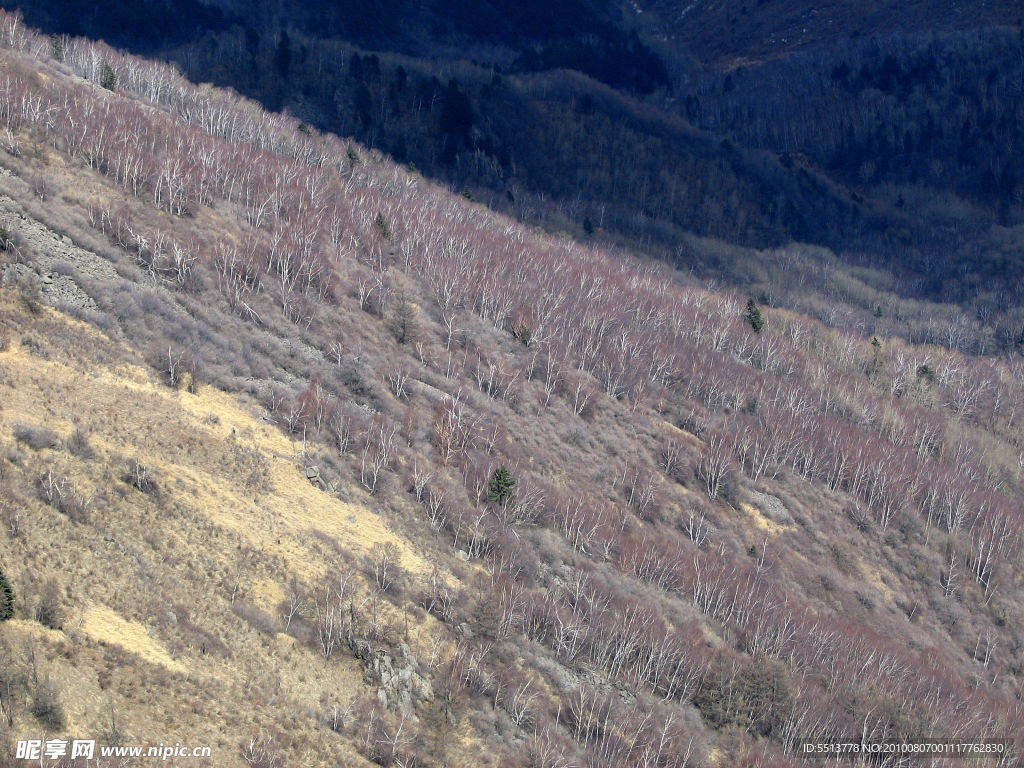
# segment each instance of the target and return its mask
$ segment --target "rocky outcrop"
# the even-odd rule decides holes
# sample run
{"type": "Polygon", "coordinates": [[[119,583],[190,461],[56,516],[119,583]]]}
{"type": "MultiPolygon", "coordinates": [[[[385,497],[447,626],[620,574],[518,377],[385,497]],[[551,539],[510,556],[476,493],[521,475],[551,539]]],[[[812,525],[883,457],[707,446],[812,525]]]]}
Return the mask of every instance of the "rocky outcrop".
{"type": "Polygon", "coordinates": [[[357,658],[363,660],[367,674],[378,687],[377,696],[383,706],[395,709],[411,714],[413,704],[428,700],[434,696],[430,681],[420,673],[420,667],[409,646],[403,642],[397,645],[398,657],[394,657],[384,648],[374,649],[368,641],[356,639],[352,643],[353,651],[357,658]]]}
{"type": "Polygon", "coordinates": [[[25,214],[11,198],[0,195],[0,221],[16,241],[26,263],[10,263],[3,270],[3,285],[26,284],[38,287],[40,298],[53,307],[69,306],[85,309],[96,309],[96,304],[77,282],[76,277],[102,281],[114,281],[120,279],[112,264],[95,253],[78,247],[69,237],[55,233],[40,222],[25,214]]]}

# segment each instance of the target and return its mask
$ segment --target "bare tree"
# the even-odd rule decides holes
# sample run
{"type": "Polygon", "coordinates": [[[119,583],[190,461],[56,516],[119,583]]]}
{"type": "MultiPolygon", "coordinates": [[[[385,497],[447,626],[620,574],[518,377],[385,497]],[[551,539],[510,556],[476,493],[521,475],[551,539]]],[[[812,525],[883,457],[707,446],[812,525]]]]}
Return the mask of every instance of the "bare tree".
{"type": "Polygon", "coordinates": [[[395,436],[398,430],[398,425],[391,422],[384,414],[378,413],[369,420],[362,438],[360,473],[360,483],[372,493],[376,492],[382,471],[389,466],[395,450],[395,436]]]}
{"type": "Polygon", "coordinates": [[[714,432],[707,436],[698,470],[700,477],[704,480],[708,495],[711,500],[716,499],[722,487],[722,483],[732,465],[732,453],[728,437],[724,433],[714,432]]]}
{"type": "Polygon", "coordinates": [[[352,631],[351,621],[346,628],[345,619],[347,611],[346,602],[351,600],[353,571],[342,571],[332,580],[327,581],[314,589],[311,596],[315,616],[317,637],[321,651],[328,660],[345,634],[350,639],[352,631]]]}
{"type": "Polygon", "coordinates": [[[291,624],[294,618],[300,611],[307,598],[307,588],[293,575],[289,580],[285,600],[283,603],[282,616],[285,622],[284,627],[284,632],[288,632],[291,624]]]}
{"type": "Polygon", "coordinates": [[[401,549],[394,543],[389,541],[385,543],[375,543],[371,549],[368,558],[368,566],[380,592],[387,592],[393,587],[400,574],[401,549]]]}

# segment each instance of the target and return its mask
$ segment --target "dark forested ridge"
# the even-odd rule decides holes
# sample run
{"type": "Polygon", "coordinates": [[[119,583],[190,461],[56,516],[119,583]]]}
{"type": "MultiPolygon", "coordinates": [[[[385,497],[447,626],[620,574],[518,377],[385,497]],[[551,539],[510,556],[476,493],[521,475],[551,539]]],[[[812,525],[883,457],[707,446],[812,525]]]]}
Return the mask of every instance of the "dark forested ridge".
{"type": "Polygon", "coordinates": [[[29,20],[55,32],[83,32],[147,52],[158,48],[195,80],[233,87],[275,110],[286,109],[317,129],[355,138],[500,211],[578,238],[642,249],[682,268],[752,288],[749,271],[695,249],[693,236],[749,248],[774,248],[795,241],[828,247],[845,263],[883,270],[901,295],[961,303],[1008,340],[1018,335],[1006,313],[1024,302],[1024,168],[1018,150],[1024,140],[1024,29],[1018,4],[1002,1],[972,10],[944,3],[803,5],[768,2],[618,4],[609,0],[578,0],[567,3],[411,3],[400,0],[331,3],[201,4],[197,0],[77,7],[72,0],[45,0],[25,9],[29,20]]]}
{"type": "Polygon", "coordinates": [[[686,47],[703,61],[719,65],[768,60],[823,43],[831,45],[843,41],[926,32],[954,32],[986,27],[1019,25],[1024,15],[1019,4],[1011,2],[949,2],[945,0],[915,0],[909,3],[890,0],[864,0],[854,3],[838,0],[782,2],[778,0],[726,0],[719,2],[704,0],[638,0],[639,19],[651,32],[686,47]]]}

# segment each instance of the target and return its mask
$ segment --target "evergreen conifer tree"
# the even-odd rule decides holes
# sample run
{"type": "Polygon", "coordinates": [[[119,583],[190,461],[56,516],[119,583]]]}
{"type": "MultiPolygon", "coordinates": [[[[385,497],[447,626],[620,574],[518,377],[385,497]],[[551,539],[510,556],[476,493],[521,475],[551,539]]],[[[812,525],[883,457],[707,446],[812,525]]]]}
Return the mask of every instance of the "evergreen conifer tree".
{"type": "Polygon", "coordinates": [[[109,63],[104,63],[101,76],[100,83],[101,87],[111,91],[115,90],[117,83],[117,76],[113,69],[109,63]]]}
{"type": "Polygon", "coordinates": [[[386,218],[382,212],[379,211],[375,219],[375,224],[380,232],[382,237],[386,240],[390,242],[392,237],[392,234],[390,226],[386,218]]]}
{"type": "Polygon", "coordinates": [[[762,330],[764,326],[764,319],[754,299],[750,297],[743,314],[743,318],[752,328],[758,335],[762,330]]]}
{"type": "Polygon", "coordinates": [[[515,481],[509,469],[503,465],[494,470],[489,483],[488,494],[488,499],[497,504],[504,504],[512,502],[515,481]]]}
{"type": "Polygon", "coordinates": [[[5,574],[0,569],[0,621],[4,621],[9,619],[13,616],[14,610],[14,595],[13,590],[5,574]]]}

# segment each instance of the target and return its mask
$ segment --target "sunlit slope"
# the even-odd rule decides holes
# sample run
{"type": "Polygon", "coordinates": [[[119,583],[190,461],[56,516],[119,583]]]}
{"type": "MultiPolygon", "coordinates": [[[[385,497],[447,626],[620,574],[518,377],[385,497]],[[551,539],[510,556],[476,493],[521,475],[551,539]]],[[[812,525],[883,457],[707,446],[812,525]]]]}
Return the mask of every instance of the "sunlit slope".
{"type": "MultiPolygon", "coordinates": [[[[195,395],[155,382],[130,353],[83,324],[46,308],[31,315],[8,289],[0,292],[0,318],[10,347],[0,354],[0,444],[4,453],[0,487],[6,526],[16,525],[16,536],[0,536],[0,562],[27,610],[33,610],[51,578],[60,586],[53,629],[20,618],[0,625],[0,647],[10,664],[28,667],[34,657],[37,675],[47,675],[66,714],[58,733],[109,740],[113,727],[124,744],[164,742],[212,746],[215,766],[244,765],[238,745],[277,727],[309,742],[310,764],[347,751],[337,736],[306,717],[300,725],[282,723],[310,706],[345,705],[363,687],[360,662],[350,656],[326,665],[322,655],[265,625],[261,633],[241,616],[273,625],[292,578],[314,585],[331,581],[340,567],[354,564],[378,542],[399,546],[402,566],[415,574],[425,566],[412,545],[387,529],[380,517],[359,504],[345,503],[305,478],[301,441],[288,440],[244,402],[202,385],[195,395]],[[26,493],[49,477],[82,501],[79,508],[62,511],[26,493]],[[141,463],[154,485],[147,494],[125,480],[141,463]],[[87,437],[86,448],[74,440],[75,431],[87,437]],[[344,563],[337,553],[341,546],[351,552],[344,563]]],[[[46,725],[25,711],[15,715],[16,736],[42,738],[46,725]]],[[[415,648],[425,629],[407,618],[407,638],[415,648]]]]}

